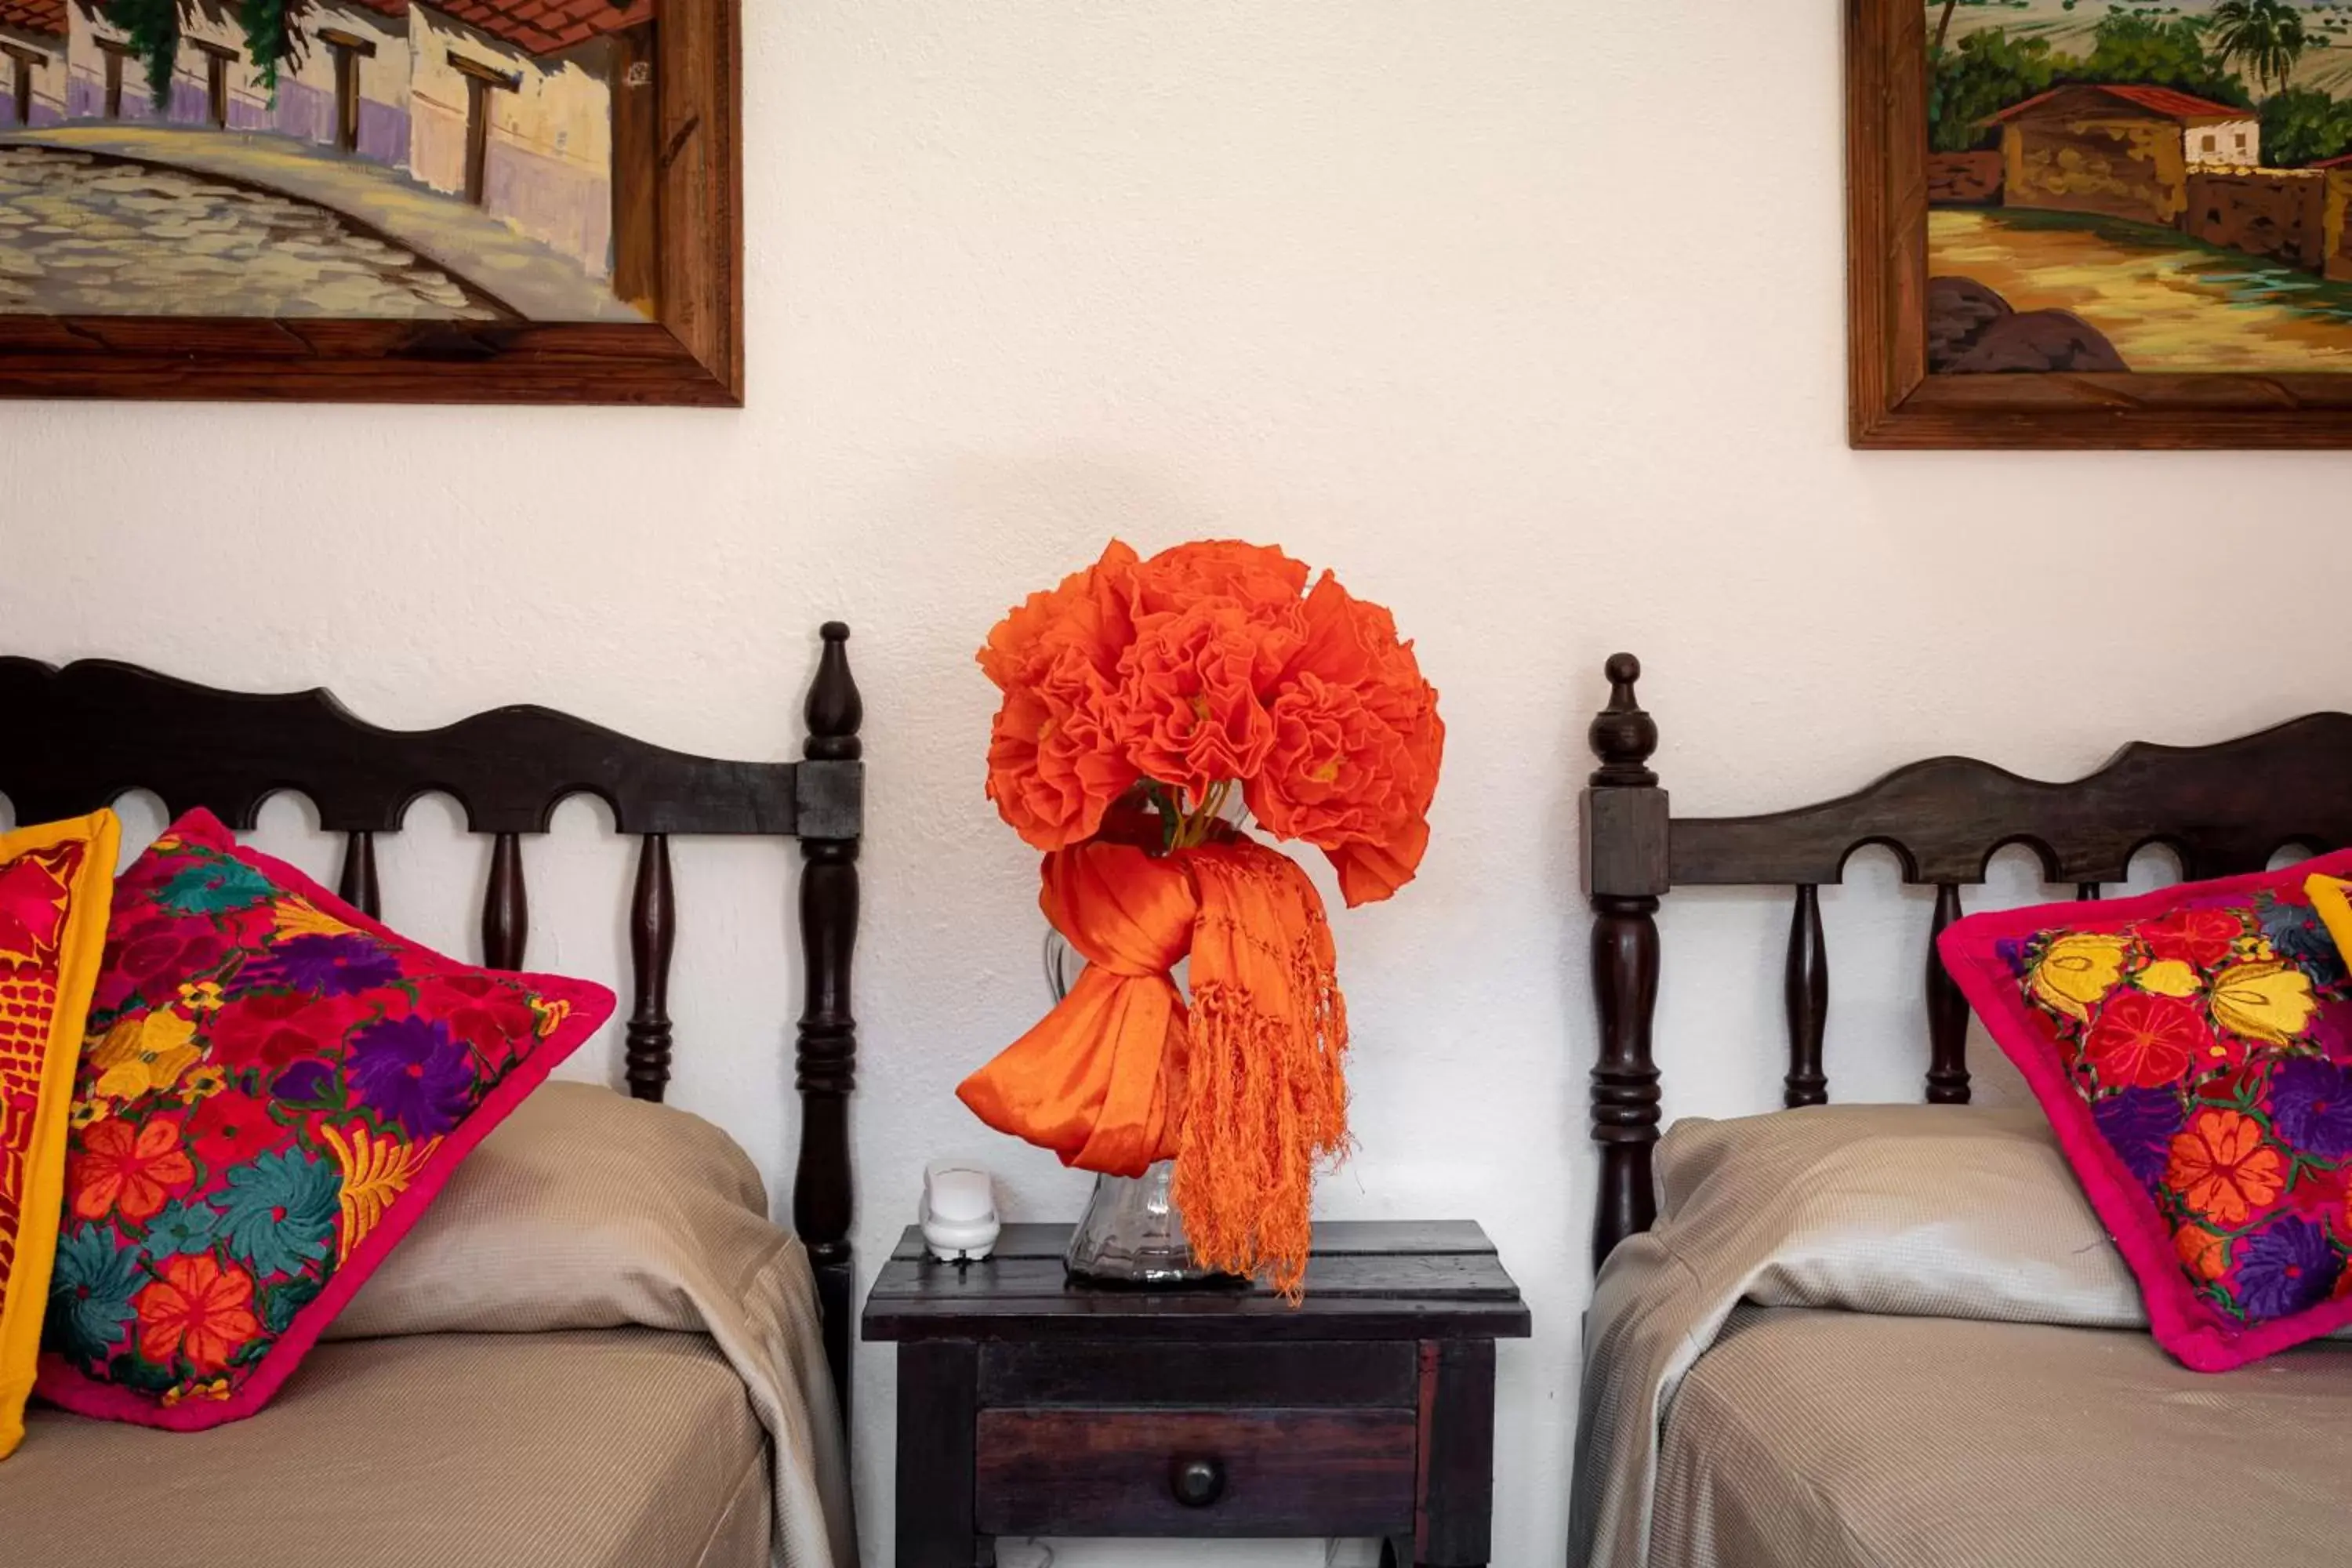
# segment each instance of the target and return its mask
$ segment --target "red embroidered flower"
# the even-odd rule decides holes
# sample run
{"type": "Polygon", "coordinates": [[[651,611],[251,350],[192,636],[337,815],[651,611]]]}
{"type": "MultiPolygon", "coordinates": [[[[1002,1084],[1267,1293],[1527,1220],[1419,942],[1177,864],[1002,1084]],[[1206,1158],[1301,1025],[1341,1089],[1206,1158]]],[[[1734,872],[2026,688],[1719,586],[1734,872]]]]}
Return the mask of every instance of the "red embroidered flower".
{"type": "Polygon", "coordinates": [[[215,1095],[201,1103],[187,1122],[187,1142],[211,1171],[217,1173],[244,1164],[284,1142],[290,1135],[290,1130],[271,1120],[265,1102],[241,1092],[230,1091],[215,1095]]]}
{"type": "Polygon", "coordinates": [[[2100,1083],[2108,1089],[2160,1087],[2179,1081],[2215,1042],[2198,1009],[2189,1002],[2126,988],[2113,994],[2095,1016],[2085,1040],[2085,1054],[2098,1072],[2100,1083]]]}
{"type": "Polygon", "coordinates": [[[79,1217],[96,1221],[118,1207],[124,1218],[143,1223],[160,1212],[175,1190],[194,1182],[194,1171],[187,1152],[181,1145],[181,1124],[169,1118],[154,1118],[137,1124],[120,1119],[99,1121],[82,1131],[82,1150],[70,1160],[68,1181],[72,1212],[79,1217]]]}
{"type": "Polygon", "coordinates": [[[275,1072],[299,1059],[329,1055],[353,1026],[369,1014],[374,1005],[369,998],[346,996],[319,997],[293,992],[259,991],[240,995],[237,1005],[220,1015],[208,1036],[211,1059],[233,1070],[257,1065],[275,1072]]]}
{"type": "Polygon", "coordinates": [[[177,1255],[162,1267],[162,1277],[135,1296],[140,1351],[146,1359],[168,1367],[180,1355],[202,1372],[220,1372],[238,1348],[259,1333],[261,1326],[251,1308],[254,1281],[245,1271],[222,1266],[211,1254],[177,1255]]]}
{"type": "Polygon", "coordinates": [[[536,1039],[540,1022],[520,987],[482,976],[457,976],[425,986],[419,995],[418,1009],[427,1013],[437,1011],[447,999],[436,992],[450,992],[474,999],[470,1005],[456,1004],[448,1015],[451,1034],[473,1046],[486,1058],[499,1059],[536,1039]]]}
{"type": "Polygon", "coordinates": [[[2158,961],[2178,960],[2201,971],[2221,963],[2231,957],[2234,942],[2246,932],[2239,916],[2231,910],[2215,909],[2183,909],[2170,912],[2159,920],[2138,926],[2136,934],[2158,961]]]}

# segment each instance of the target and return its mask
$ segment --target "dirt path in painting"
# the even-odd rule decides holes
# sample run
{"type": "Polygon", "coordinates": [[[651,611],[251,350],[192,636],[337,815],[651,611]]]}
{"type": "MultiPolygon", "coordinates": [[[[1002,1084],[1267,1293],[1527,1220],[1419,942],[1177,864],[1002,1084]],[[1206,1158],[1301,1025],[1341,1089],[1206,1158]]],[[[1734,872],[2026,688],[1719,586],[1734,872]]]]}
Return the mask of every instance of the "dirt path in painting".
{"type": "Polygon", "coordinates": [[[1970,278],[2000,293],[2016,310],[2055,309],[2074,311],[2105,335],[2134,371],[2237,372],[2352,371],[2352,286],[2327,283],[2315,274],[2201,243],[2160,228],[2095,217],[2013,211],[1942,209],[1930,212],[1930,274],[1970,278]]]}

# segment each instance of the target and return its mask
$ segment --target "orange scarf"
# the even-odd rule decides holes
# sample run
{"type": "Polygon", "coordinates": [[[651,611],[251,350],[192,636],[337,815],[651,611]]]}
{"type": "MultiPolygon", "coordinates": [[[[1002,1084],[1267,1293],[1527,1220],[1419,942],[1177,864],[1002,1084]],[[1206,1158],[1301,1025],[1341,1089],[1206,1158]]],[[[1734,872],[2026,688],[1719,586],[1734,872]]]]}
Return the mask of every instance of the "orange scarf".
{"type": "Polygon", "coordinates": [[[1068,1166],[1137,1177],[1159,1159],[1176,1159],[1174,1198],[1199,1262],[1251,1278],[1265,1268],[1286,1296],[1299,1297],[1309,1243],[1312,1178],[1318,1163],[1343,1152],[1348,1140],[1343,1059],[1348,1032],[1329,929],[1314,886],[1291,858],[1238,835],[1156,858],[1131,846],[1093,839],[1045,856],[1040,903],[1047,918],[1088,963],[1068,996],[1038,1025],[964,1082],[958,1096],[991,1127],[1055,1152],[1068,1166]],[[1192,1002],[1188,1008],[1170,972],[1190,953],[1192,1002]]]}

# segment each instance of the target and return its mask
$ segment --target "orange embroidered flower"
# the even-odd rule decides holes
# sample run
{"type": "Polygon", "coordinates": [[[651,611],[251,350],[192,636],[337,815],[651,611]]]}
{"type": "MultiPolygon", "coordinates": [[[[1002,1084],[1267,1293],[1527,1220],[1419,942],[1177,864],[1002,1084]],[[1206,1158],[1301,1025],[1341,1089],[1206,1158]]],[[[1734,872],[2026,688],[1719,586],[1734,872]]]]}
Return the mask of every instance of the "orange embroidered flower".
{"type": "Polygon", "coordinates": [[[2192,1062],[2201,1062],[2213,1039],[2198,1008],[2187,1001],[2135,990],[2116,992],[2097,1012],[2085,1038],[2085,1053],[2106,1088],[2159,1087],[2179,1081],[2189,1070],[2192,1062]]]}
{"type": "Polygon", "coordinates": [[[98,1121],[82,1131],[82,1149],[69,1163],[68,1184],[72,1211],[78,1217],[96,1221],[118,1207],[124,1218],[143,1223],[160,1212],[175,1189],[194,1181],[194,1167],[182,1146],[179,1121],[159,1117],[139,1124],[124,1120],[98,1121]]]}
{"type": "Polygon", "coordinates": [[[2234,1227],[2275,1199],[2284,1185],[2284,1174],[2279,1152],[2264,1143],[2260,1124],[2233,1110],[2211,1109],[2197,1112],[2189,1130],[2174,1138],[2165,1180],[2194,1209],[2220,1226],[2234,1227]]]}
{"type": "Polygon", "coordinates": [[[2193,1223],[2180,1227],[2175,1234],[2176,1249],[2184,1268],[2196,1279],[2209,1281],[2220,1279],[2228,1268],[2227,1239],[2193,1223]]]}
{"type": "Polygon", "coordinates": [[[163,1266],[162,1277],[134,1296],[141,1354],[166,1367],[182,1355],[200,1372],[220,1372],[236,1351],[260,1332],[260,1323],[251,1309],[254,1283],[250,1274],[221,1264],[210,1254],[175,1256],[163,1266]]]}

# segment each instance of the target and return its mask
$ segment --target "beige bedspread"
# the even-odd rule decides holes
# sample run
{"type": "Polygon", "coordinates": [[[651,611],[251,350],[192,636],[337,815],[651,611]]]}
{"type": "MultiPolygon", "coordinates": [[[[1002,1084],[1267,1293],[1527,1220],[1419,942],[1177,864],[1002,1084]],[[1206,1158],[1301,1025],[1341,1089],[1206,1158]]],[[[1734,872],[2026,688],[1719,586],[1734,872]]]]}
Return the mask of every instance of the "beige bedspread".
{"type": "Polygon", "coordinates": [[[34,1410],[24,1447],[0,1468],[0,1560],[18,1568],[761,1568],[769,1561],[771,1505],[765,1436],[740,1378],[707,1336],[637,1328],[523,1335],[446,1335],[320,1346],[268,1408],[249,1420],[187,1436],[34,1410]]]}
{"type": "MultiPolygon", "coordinates": [[[[2035,1562],[2162,1562],[2166,1557],[2077,1557],[2034,1542],[2035,1521],[2077,1507],[2066,1468],[2052,1466],[2030,1491],[1996,1495],[1984,1465],[1957,1472],[1969,1495],[1945,1503],[1984,1523],[1973,1538],[1945,1537],[1942,1556],[1912,1556],[1901,1515],[1948,1484],[1923,1455],[1947,1402],[1972,1398],[1977,1414],[1953,1442],[1998,1445],[2003,1420],[2029,1419],[2050,1445],[2109,1442],[2118,1418],[2200,1447],[2209,1464],[2276,1466],[2283,1500],[2325,1472],[2340,1500],[2352,1465],[2346,1348],[2332,1342],[2216,1378],[2179,1370],[2147,1338],[2138,1292],[2034,1110],[1853,1105],[1675,1126],[1657,1151],[1661,1211],[1655,1229],[1622,1243],[1601,1274],[1587,1330],[1568,1561],[1570,1564],[2035,1562]],[[2333,1440],[2276,1448],[2231,1424],[2247,1401],[2298,1415],[2285,1428],[2333,1440]],[[1781,1505],[1795,1487],[1836,1481],[1843,1458],[1866,1444],[1879,1467],[1856,1468],[1857,1490],[1821,1490],[1808,1510],[1781,1505]],[[1978,1363],[1947,1370],[1924,1360],[1939,1335],[1973,1349],[1978,1363]],[[1775,1400],[1789,1406],[1789,1461],[1770,1475],[1775,1400]],[[1679,1421],[1679,1466],[1671,1499],[1659,1487],[1664,1441],[1679,1421]],[[1809,1411],[1798,1389],[1814,1376],[1831,1380],[1822,1411],[1809,1411]],[[1744,1317],[1727,1328],[1743,1306],[1837,1310],[1744,1317]],[[1901,1479],[1898,1492],[1873,1492],[1872,1474],[1901,1479]],[[2017,1346],[2014,1378],[1990,1345],[2017,1346]],[[1717,1471],[1719,1451],[1748,1456],[1717,1471]],[[1804,1352],[1776,1367],[1780,1347],[1804,1352]]],[[[2143,1485],[2127,1507],[2179,1512],[2182,1497],[2143,1485]]],[[[2297,1514],[2273,1526],[2295,1540],[2311,1521],[2297,1514]]],[[[2343,1540],[2341,1508],[2327,1515],[2343,1540]]]]}
{"type": "Polygon", "coordinates": [[[2107,1568],[2196,1562],[2317,1565],[2352,1559],[2352,1345],[2310,1345],[2226,1376],[2190,1373],[2167,1356],[2146,1332],[1752,1307],[1740,1309],[1682,1382],[1665,1419],[1649,1561],[1654,1568],[2107,1568]]]}

